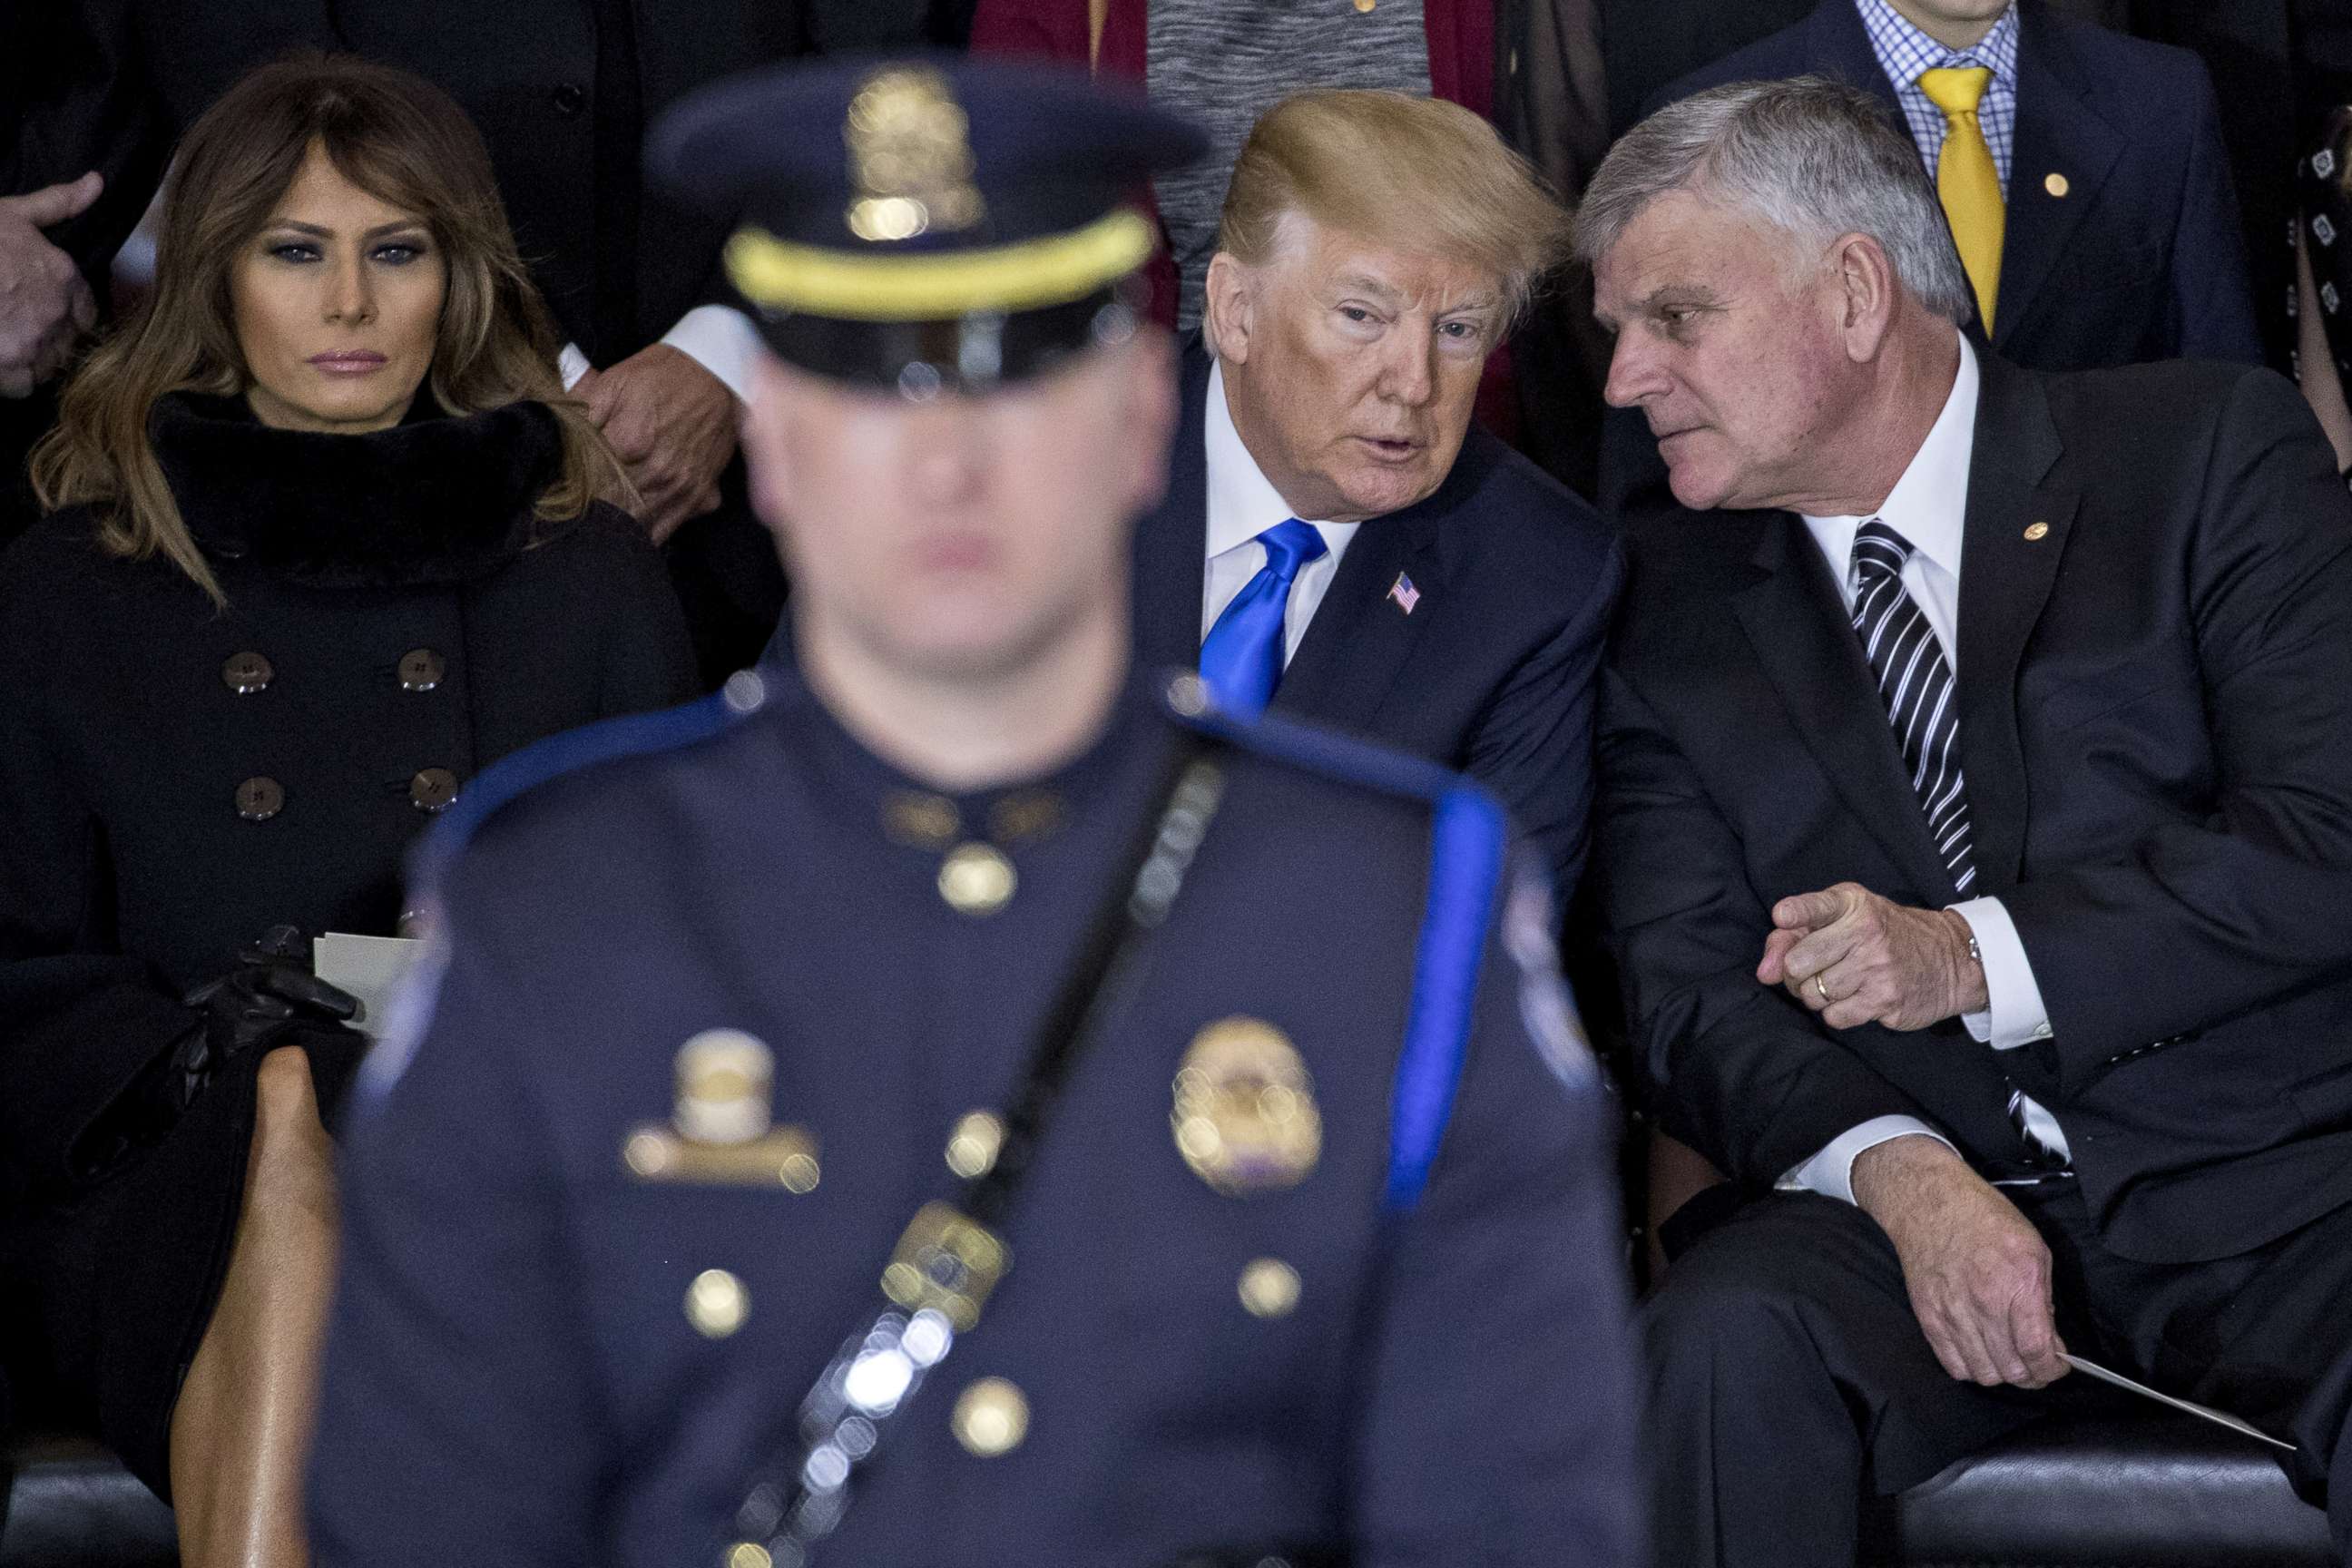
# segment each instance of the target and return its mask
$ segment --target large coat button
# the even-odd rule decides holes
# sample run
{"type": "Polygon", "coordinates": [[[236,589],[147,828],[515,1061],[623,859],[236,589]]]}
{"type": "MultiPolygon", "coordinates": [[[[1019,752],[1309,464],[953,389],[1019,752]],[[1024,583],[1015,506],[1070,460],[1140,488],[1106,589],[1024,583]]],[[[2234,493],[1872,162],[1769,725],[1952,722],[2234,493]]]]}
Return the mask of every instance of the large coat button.
{"type": "Polygon", "coordinates": [[[443,656],[430,648],[416,648],[404,655],[398,662],[397,670],[400,685],[404,690],[411,692],[428,692],[437,689],[446,676],[446,661],[443,656]]]}
{"type": "Polygon", "coordinates": [[[430,814],[441,812],[456,802],[458,795],[458,780],[449,769],[430,766],[416,773],[410,781],[409,797],[415,809],[430,814]]]}
{"type": "Polygon", "coordinates": [[[223,682],[232,691],[242,695],[257,693],[267,689],[274,677],[274,667],[266,657],[257,652],[247,651],[235,654],[224,661],[220,672],[223,682]]]}
{"type": "Polygon", "coordinates": [[[284,793],[281,785],[274,779],[265,776],[255,776],[239,784],[234,795],[238,815],[245,820],[259,822],[268,820],[279,813],[284,804],[284,793]]]}

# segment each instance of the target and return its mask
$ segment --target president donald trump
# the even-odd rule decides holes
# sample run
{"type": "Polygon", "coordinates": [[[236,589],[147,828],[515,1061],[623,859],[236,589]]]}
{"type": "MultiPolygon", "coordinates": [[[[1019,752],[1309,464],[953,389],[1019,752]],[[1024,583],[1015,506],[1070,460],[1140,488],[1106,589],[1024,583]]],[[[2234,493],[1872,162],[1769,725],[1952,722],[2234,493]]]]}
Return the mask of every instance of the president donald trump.
{"type": "Polygon", "coordinates": [[[1473,774],[1502,797],[1567,891],[1583,859],[1591,792],[1592,681],[1622,567],[1613,537],[1589,507],[1472,420],[1483,372],[1565,247],[1568,216],[1489,125],[1458,105],[1380,91],[1326,91],[1294,97],[1262,117],[1236,163],[1206,284],[1205,342],[1188,353],[1168,494],[1139,524],[1134,584],[1139,654],[1148,663],[1197,667],[1231,709],[1276,710],[1358,732],[1473,774]]]}

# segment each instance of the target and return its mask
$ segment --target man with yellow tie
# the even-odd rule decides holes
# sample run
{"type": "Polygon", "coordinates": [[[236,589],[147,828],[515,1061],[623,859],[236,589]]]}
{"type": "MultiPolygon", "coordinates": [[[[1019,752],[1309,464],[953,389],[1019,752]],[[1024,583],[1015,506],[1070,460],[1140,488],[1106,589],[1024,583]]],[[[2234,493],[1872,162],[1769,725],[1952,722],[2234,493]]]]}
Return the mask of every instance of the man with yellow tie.
{"type": "MultiPolygon", "coordinates": [[[[1675,84],[1648,107],[1653,110],[1729,82],[1821,74],[1871,91],[1906,132],[1936,182],[1979,307],[1969,330],[1978,344],[2024,368],[2064,372],[2180,357],[2263,363],[2242,235],[2224,154],[2214,93],[2203,63],[2188,51],[2112,32],[2063,15],[2045,0],[1824,0],[1803,20],[1675,84]]],[[[1601,479],[1603,509],[1632,517],[1669,503],[1654,448],[1641,420],[1612,417],[1601,479]]]]}
{"type": "Polygon", "coordinates": [[[2177,357],[2262,363],[2250,279],[2211,85],[2202,63],[2189,52],[2098,28],[2062,14],[2043,0],[1824,0],[1807,19],[1683,80],[1664,96],[1670,102],[1729,81],[1823,74],[1874,92],[1896,116],[1933,175],[1978,302],[1980,340],[2014,363],[2041,370],[2075,370],[2177,357]]]}

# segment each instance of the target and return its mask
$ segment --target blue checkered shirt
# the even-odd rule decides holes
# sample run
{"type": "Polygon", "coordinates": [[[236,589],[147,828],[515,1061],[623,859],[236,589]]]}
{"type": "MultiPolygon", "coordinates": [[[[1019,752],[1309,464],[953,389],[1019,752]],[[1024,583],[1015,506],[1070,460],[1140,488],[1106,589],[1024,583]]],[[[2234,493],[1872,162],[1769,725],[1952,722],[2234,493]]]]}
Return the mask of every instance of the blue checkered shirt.
{"type": "Polygon", "coordinates": [[[1979,106],[1978,118],[2005,193],[2010,185],[2017,100],[2018,10],[2012,2],[1984,38],[1968,51],[1953,51],[1923,32],[1884,0],[1854,0],[1878,61],[1892,83],[1913,137],[1931,176],[1935,175],[1947,127],[1945,117],[1916,83],[1925,70],[1942,68],[1990,68],[1993,73],[1979,106]]]}

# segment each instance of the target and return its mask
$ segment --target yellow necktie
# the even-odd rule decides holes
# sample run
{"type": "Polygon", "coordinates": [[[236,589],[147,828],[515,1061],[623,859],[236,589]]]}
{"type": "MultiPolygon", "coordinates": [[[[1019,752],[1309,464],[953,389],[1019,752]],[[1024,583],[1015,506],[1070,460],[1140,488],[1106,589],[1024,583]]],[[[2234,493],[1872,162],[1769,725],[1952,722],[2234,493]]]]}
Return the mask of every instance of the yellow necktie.
{"type": "Polygon", "coordinates": [[[1933,68],[1920,74],[1917,84],[1946,118],[1948,129],[1937,165],[1938,193],[1965,268],[1974,289],[1987,337],[1992,332],[2005,226],[2005,208],[1998,171],[1979,123],[1977,109],[1992,74],[1989,68],[1933,68]]]}

